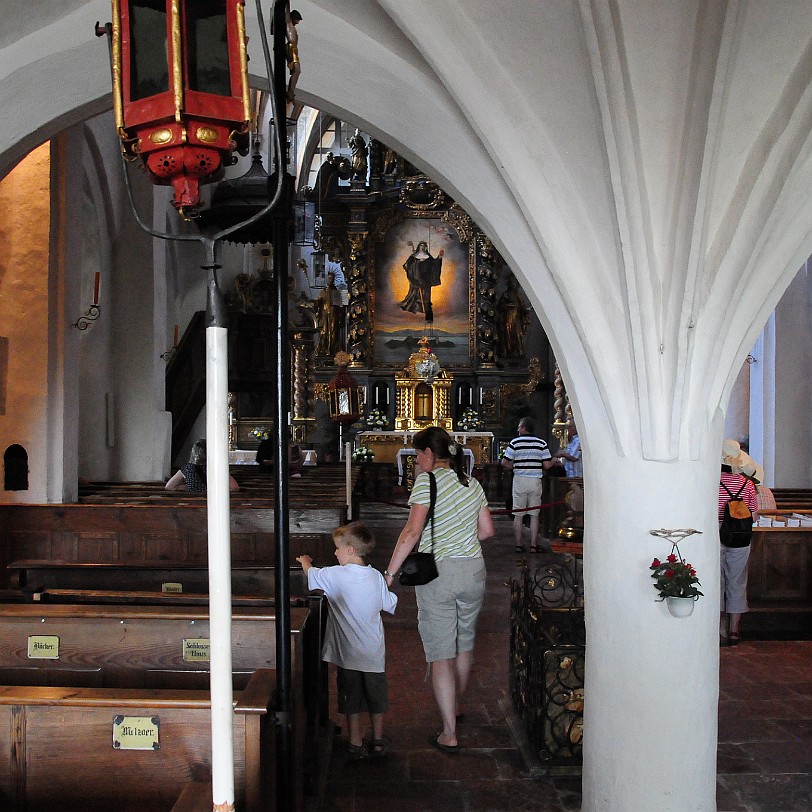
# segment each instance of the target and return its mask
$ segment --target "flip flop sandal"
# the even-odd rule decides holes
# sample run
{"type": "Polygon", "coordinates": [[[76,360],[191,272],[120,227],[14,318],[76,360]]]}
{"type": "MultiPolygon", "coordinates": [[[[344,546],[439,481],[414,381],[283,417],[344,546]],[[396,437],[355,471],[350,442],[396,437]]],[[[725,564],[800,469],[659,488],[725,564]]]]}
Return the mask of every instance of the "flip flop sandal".
{"type": "Polygon", "coordinates": [[[460,752],[460,745],[445,745],[439,742],[440,732],[434,736],[428,737],[428,743],[442,752],[449,754],[456,754],[460,752]]]}
{"type": "Polygon", "coordinates": [[[374,739],[369,742],[369,756],[379,758],[385,755],[389,751],[391,744],[390,740],[386,738],[379,739],[374,739]]]}
{"type": "Polygon", "coordinates": [[[348,753],[351,760],[357,760],[366,758],[369,754],[369,753],[365,745],[355,745],[351,743],[348,743],[348,753]]]}

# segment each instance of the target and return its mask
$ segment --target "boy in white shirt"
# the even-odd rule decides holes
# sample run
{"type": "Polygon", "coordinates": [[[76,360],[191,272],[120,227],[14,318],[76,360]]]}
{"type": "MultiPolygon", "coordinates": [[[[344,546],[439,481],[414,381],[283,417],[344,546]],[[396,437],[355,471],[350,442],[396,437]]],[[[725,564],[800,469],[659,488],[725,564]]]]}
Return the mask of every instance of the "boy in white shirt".
{"type": "Polygon", "coordinates": [[[302,565],[310,590],[322,589],[331,604],[321,659],[337,664],[338,710],[347,716],[349,737],[349,752],[352,757],[381,756],[388,751],[390,743],[383,735],[383,715],[388,708],[385,668],[385,645],[381,610],[394,614],[398,598],[388,588],[382,574],[364,562],[364,558],[376,545],[370,530],[361,522],[353,522],[333,530],[334,552],[340,566],[314,567],[310,555],[303,555],[295,559],[302,565]],[[372,728],[372,739],[367,749],[363,740],[361,717],[364,711],[368,712],[372,728]]]}

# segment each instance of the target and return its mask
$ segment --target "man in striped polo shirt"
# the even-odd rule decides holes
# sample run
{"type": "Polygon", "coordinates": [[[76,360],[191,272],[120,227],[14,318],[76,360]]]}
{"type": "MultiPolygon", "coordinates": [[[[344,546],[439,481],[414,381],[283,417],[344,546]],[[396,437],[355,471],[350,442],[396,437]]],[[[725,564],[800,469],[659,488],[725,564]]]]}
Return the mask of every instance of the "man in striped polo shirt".
{"type": "Polygon", "coordinates": [[[539,519],[542,490],[542,478],[545,471],[556,465],[561,465],[559,458],[553,458],[545,441],[534,435],[534,427],[531,418],[525,417],[520,420],[518,427],[518,436],[510,442],[505,450],[502,462],[503,467],[513,472],[512,498],[514,511],[522,511],[514,513],[514,535],[517,552],[525,552],[522,542],[523,530],[523,518],[525,514],[530,515],[530,552],[538,552],[537,539],[539,528],[539,519]]]}

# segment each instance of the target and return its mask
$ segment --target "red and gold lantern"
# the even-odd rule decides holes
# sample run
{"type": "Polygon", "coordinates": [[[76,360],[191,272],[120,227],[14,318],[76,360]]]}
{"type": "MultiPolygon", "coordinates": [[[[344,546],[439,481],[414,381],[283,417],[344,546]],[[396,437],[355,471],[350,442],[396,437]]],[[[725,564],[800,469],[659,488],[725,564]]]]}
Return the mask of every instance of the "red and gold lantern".
{"type": "Polygon", "coordinates": [[[348,353],[341,351],[336,354],[334,361],[338,369],[338,374],[327,384],[330,408],[330,416],[333,421],[348,425],[357,421],[360,417],[361,411],[360,388],[356,379],[346,369],[352,359],[348,353]]]}
{"type": "Polygon", "coordinates": [[[174,186],[174,206],[183,212],[200,206],[199,183],[219,179],[234,150],[247,155],[250,114],[244,10],[244,0],[113,0],[113,90],[116,125],[126,155],[141,157],[156,184],[174,186]]]}

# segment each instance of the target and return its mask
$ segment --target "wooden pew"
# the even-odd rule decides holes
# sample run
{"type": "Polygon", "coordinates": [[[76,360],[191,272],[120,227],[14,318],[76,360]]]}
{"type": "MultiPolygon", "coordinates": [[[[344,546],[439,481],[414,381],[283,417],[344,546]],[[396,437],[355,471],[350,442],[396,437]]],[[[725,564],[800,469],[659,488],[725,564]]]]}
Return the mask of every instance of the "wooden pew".
{"type": "MultiPolygon", "coordinates": [[[[208,608],[196,606],[101,606],[58,604],[24,605],[0,605],[0,684],[34,684],[65,687],[208,688],[208,660],[196,657],[190,649],[191,641],[209,638],[208,608]],[[59,651],[45,652],[58,657],[38,657],[28,649],[33,638],[57,638],[59,651]]],[[[232,654],[235,689],[243,689],[254,670],[275,667],[275,609],[238,607],[233,610],[232,631],[232,654]]],[[[291,613],[292,646],[295,681],[303,685],[304,636],[308,631],[308,608],[292,608],[291,613]]]]}
{"type": "Polygon", "coordinates": [[[776,488],[772,491],[776,501],[776,508],[780,511],[807,511],[812,510],[812,489],[788,488],[776,488]]]}
{"type": "Polygon", "coordinates": [[[185,786],[180,796],[172,808],[171,812],[211,812],[212,806],[212,789],[211,784],[194,781],[185,786]]]}
{"type": "MultiPolygon", "coordinates": [[[[151,697],[167,690],[185,692],[187,701],[208,703],[209,665],[194,654],[200,650],[200,639],[208,639],[209,631],[207,607],[32,605],[0,605],[0,683],[20,689],[46,688],[64,690],[67,698],[95,688],[97,694],[120,704],[141,697],[140,691],[151,697]],[[49,659],[33,656],[35,646],[48,649],[49,659]]],[[[315,772],[320,766],[316,755],[327,709],[326,671],[319,658],[327,603],[317,598],[311,600],[312,608],[291,608],[292,650],[292,729],[297,805],[303,806],[306,783],[313,786],[315,772]]],[[[248,690],[256,672],[275,668],[275,611],[234,608],[232,650],[235,691],[248,690]]]]}
{"type": "MultiPolygon", "coordinates": [[[[208,591],[208,565],[199,563],[162,561],[158,562],[137,562],[93,563],[57,560],[19,560],[8,563],[9,585],[37,592],[50,589],[141,591],[163,593],[179,592],[206,595],[208,591]]],[[[265,564],[232,562],[232,594],[272,598],[275,592],[275,567],[265,564]]],[[[302,598],[307,594],[306,580],[300,567],[295,566],[290,570],[289,585],[291,597],[302,598]]]]}
{"type": "MultiPolygon", "coordinates": [[[[291,516],[309,508],[330,512],[339,519],[329,528],[346,522],[346,504],[347,498],[346,469],[342,464],[304,468],[301,477],[289,479],[288,497],[291,516]]],[[[89,482],[79,488],[79,502],[83,504],[151,504],[158,502],[179,505],[205,505],[206,496],[185,491],[165,491],[163,482],[89,482]]],[[[266,471],[255,465],[235,465],[230,467],[231,474],[238,482],[240,490],[230,494],[231,507],[236,508],[248,506],[273,508],[274,492],[273,477],[266,471]]],[[[353,465],[350,474],[350,492],[353,503],[353,516],[358,514],[358,484],[361,468],[353,465]]]]}
{"type": "MultiPolygon", "coordinates": [[[[185,564],[206,566],[208,556],[207,510],[205,501],[183,505],[161,500],[151,504],[131,505],[0,505],[0,566],[3,572],[10,562],[22,560],[57,561],[96,564],[185,564]]],[[[273,529],[273,510],[255,506],[232,506],[230,513],[231,557],[236,566],[274,565],[276,557],[273,529]]],[[[291,511],[291,534],[288,547],[289,562],[293,563],[298,555],[309,552],[318,560],[329,560],[333,549],[331,534],[340,518],[336,509],[314,506],[307,516],[291,511]]]]}
{"type": "MultiPolygon", "coordinates": [[[[211,741],[210,702],[206,691],[67,688],[0,686],[0,726],[8,733],[0,738],[0,803],[6,812],[100,812],[113,809],[123,812],[170,812],[189,782],[211,780],[211,741]],[[137,750],[113,746],[114,734],[127,726],[127,721],[140,720],[158,725],[158,748],[137,750]]],[[[258,670],[245,690],[235,695],[234,736],[236,808],[250,812],[268,812],[273,809],[274,790],[272,709],[276,682],[272,671],[258,670]]]]}
{"type": "MultiPolygon", "coordinates": [[[[784,524],[773,526],[754,526],[748,565],[748,598],[755,604],[775,606],[812,606],[812,526],[797,527],[784,524]]],[[[812,517],[812,509],[764,511],[759,514],[759,520],[769,519],[777,522],[785,521],[794,515],[812,517]]]]}

